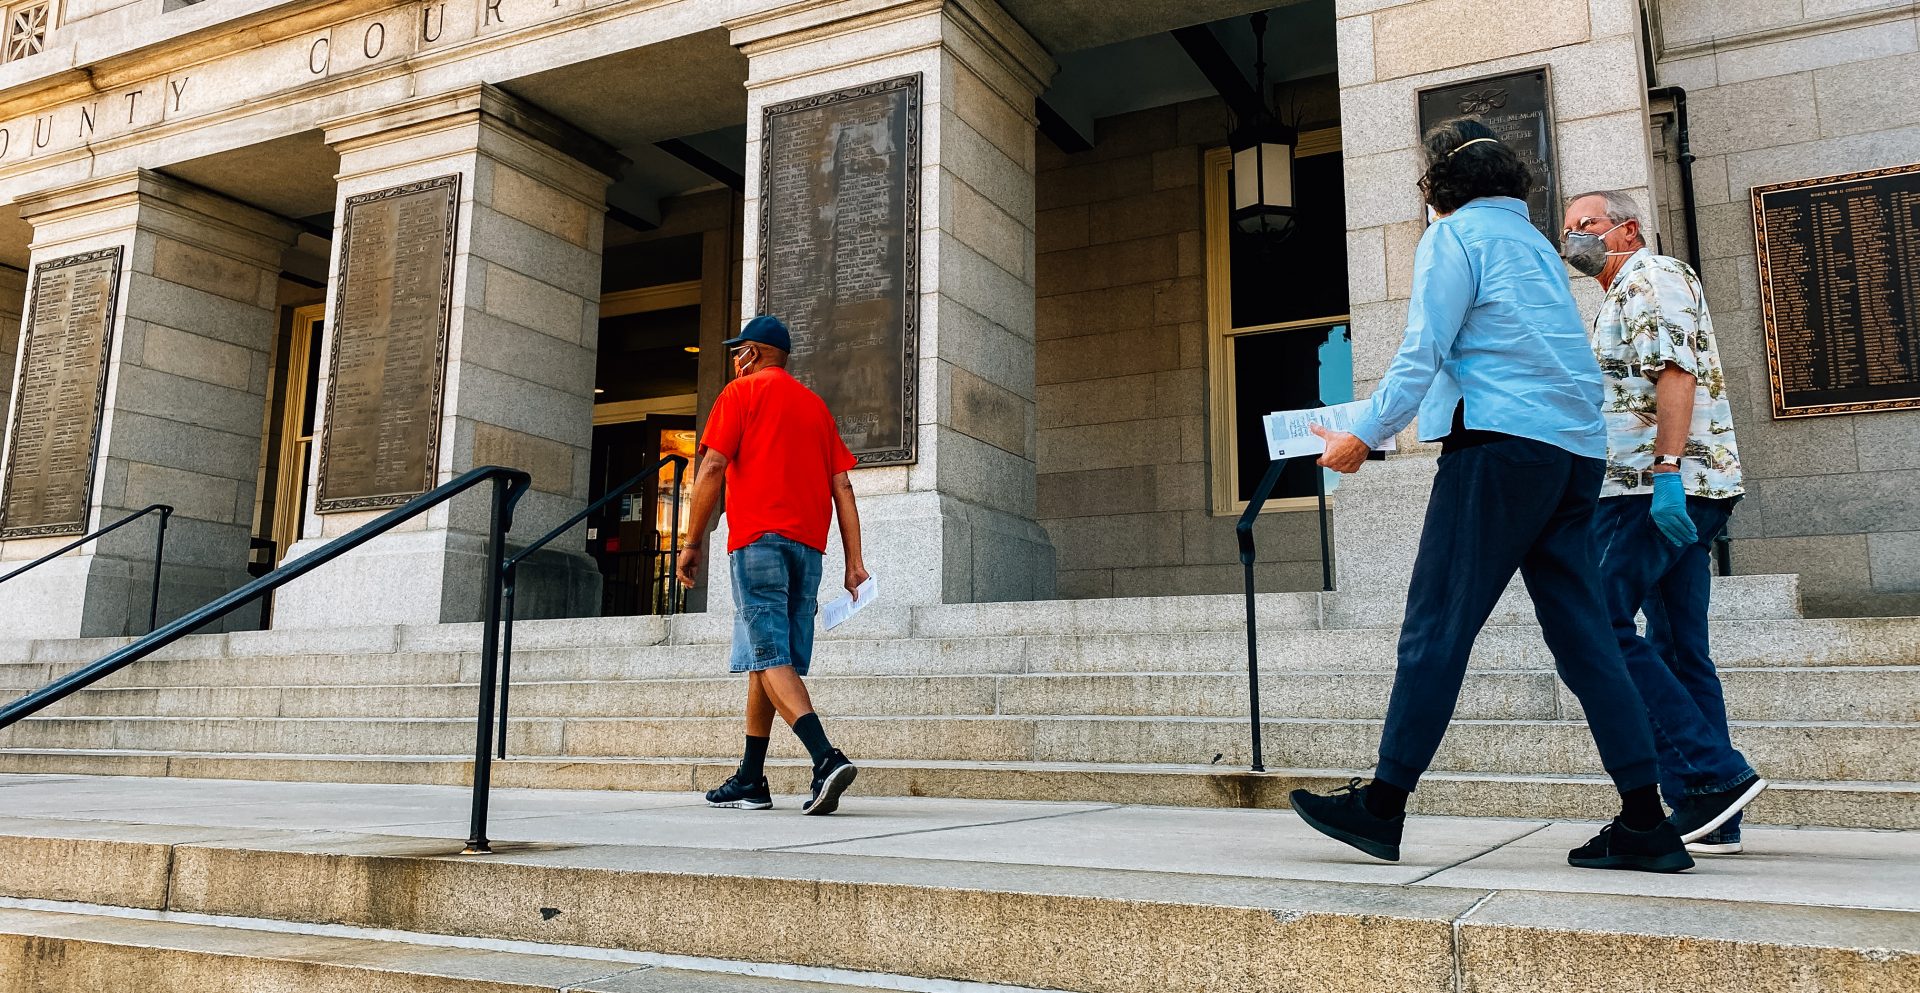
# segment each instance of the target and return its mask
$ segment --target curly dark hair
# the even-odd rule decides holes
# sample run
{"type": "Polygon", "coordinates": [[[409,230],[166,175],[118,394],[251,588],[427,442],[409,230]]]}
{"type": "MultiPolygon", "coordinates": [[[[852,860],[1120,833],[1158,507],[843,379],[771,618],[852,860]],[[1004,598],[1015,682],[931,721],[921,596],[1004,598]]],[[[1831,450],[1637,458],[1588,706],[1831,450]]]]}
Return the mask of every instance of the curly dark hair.
{"type": "Polygon", "coordinates": [[[1482,197],[1510,197],[1526,199],[1534,185],[1534,177],[1529,167],[1483,123],[1474,118],[1462,117],[1443,122],[1430,129],[1422,140],[1429,167],[1419,184],[1428,203],[1439,213],[1450,213],[1474,199],[1482,197]]]}

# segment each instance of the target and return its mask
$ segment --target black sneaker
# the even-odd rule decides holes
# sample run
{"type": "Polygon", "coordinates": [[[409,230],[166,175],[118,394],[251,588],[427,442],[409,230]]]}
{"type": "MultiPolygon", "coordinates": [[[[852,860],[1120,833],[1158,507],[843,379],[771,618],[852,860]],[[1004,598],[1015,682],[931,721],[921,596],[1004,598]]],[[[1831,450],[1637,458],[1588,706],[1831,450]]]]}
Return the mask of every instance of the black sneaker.
{"type": "Polygon", "coordinates": [[[733,776],[720,786],[706,793],[705,798],[711,807],[753,810],[769,809],[773,806],[767,779],[763,776],[751,782],[742,780],[737,776],[733,776]]]}
{"type": "Polygon", "coordinates": [[[1685,797],[1668,820],[1679,833],[1683,842],[1695,842],[1711,834],[1743,809],[1769,785],[1765,779],[1756,776],[1726,791],[1685,797]]]}
{"type": "Polygon", "coordinates": [[[814,815],[832,814],[837,808],[840,796],[855,780],[858,770],[842,752],[835,748],[816,768],[812,783],[812,797],[803,804],[803,814],[814,815]]]}
{"type": "Polygon", "coordinates": [[[1664,821],[1652,829],[1644,832],[1633,831],[1616,820],[1601,829],[1600,833],[1585,845],[1570,852],[1567,860],[1571,866],[1582,868],[1631,870],[1662,873],[1675,873],[1693,868],[1695,864],[1672,824],[1664,821]]]}
{"type": "Polygon", "coordinates": [[[1366,809],[1364,801],[1366,790],[1355,777],[1345,786],[1328,795],[1317,795],[1301,788],[1290,792],[1291,807],[1308,825],[1328,836],[1351,846],[1375,858],[1396,863],[1400,857],[1399,847],[1405,822],[1404,813],[1390,820],[1378,818],[1366,809]]]}

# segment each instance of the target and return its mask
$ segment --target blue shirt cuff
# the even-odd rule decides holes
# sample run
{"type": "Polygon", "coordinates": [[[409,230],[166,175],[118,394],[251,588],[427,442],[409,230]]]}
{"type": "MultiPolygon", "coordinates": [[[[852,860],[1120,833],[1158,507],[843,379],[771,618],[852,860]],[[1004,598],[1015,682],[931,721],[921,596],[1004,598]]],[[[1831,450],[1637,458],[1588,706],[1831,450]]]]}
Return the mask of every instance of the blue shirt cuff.
{"type": "Polygon", "coordinates": [[[1372,414],[1367,414],[1354,421],[1352,433],[1368,444],[1369,448],[1377,448],[1394,433],[1387,430],[1384,424],[1372,414]]]}

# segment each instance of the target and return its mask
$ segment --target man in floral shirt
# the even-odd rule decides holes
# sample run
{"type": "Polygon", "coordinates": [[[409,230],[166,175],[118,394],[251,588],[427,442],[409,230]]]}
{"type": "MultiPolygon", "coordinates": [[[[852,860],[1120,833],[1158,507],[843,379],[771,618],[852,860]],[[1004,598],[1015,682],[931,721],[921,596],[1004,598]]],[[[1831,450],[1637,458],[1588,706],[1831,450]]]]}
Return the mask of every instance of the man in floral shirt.
{"type": "Polygon", "coordinates": [[[1644,240],[1638,205],[1624,193],[1602,191],[1573,198],[1564,221],[1562,252],[1569,264],[1607,289],[1589,337],[1602,371],[1609,454],[1595,526],[1601,576],[1616,637],[1652,721],[1660,757],[1662,793],[1674,810],[1672,821],[1692,851],[1710,854],[1738,853],[1740,810],[1768,785],[1731,744],[1722,690],[1708,650],[1709,550],[1744,490],[1726,387],[1703,289],[1695,272],[1682,261],[1653,253],[1644,240]],[[1645,611],[1648,635],[1637,632],[1635,614],[1645,611]]]}

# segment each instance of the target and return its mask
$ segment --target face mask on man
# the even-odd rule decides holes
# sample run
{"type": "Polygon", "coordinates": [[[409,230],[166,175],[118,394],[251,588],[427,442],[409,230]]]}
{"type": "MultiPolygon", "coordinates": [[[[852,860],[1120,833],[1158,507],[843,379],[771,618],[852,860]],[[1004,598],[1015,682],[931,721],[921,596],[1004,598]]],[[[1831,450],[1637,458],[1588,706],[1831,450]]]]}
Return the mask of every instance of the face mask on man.
{"type": "Polygon", "coordinates": [[[1561,255],[1576,270],[1589,277],[1597,277],[1604,271],[1609,257],[1618,255],[1625,256],[1635,254],[1630,251],[1608,251],[1603,238],[1627,222],[1621,222],[1598,234],[1571,231],[1563,232],[1561,255]]]}

